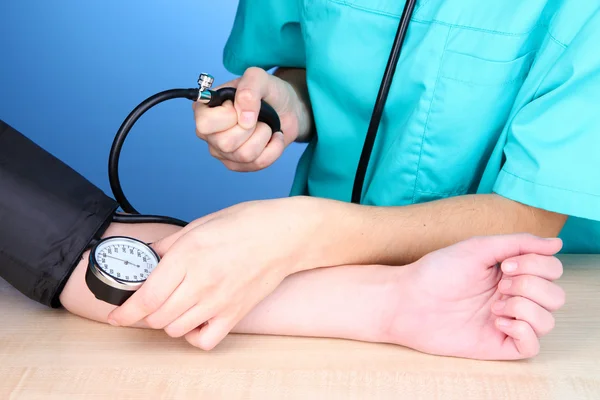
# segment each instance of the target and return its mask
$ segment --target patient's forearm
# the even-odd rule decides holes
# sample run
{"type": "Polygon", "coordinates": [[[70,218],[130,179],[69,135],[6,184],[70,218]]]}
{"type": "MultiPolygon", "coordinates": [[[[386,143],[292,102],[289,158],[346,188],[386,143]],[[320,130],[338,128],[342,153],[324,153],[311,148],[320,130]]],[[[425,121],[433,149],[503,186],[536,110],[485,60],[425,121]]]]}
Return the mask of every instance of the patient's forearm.
{"type": "MultiPolygon", "coordinates": [[[[398,276],[403,273],[403,269],[383,266],[346,266],[318,269],[302,272],[289,276],[274,292],[255,307],[234,329],[234,333],[324,337],[330,337],[369,341],[378,341],[378,336],[385,327],[381,325],[402,301],[402,291],[398,289],[398,276]]],[[[84,280],[87,263],[85,256],[72,275],[61,296],[61,301],[65,308],[74,314],[107,324],[107,315],[116,307],[96,299],[87,287],[84,280]]],[[[151,242],[175,232],[179,227],[156,224],[139,225],[119,224],[112,224],[103,236],[125,235],[151,242]]],[[[142,323],[135,326],[142,328],[148,328],[142,323]]]]}
{"type": "Polygon", "coordinates": [[[233,332],[242,333],[339,338],[374,342],[381,340],[381,335],[386,329],[385,323],[397,309],[398,303],[402,301],[402,293],[398,293],[399,276],[404,272],[403,269],[384,266],[342,266],[305,271],[287,277],[273,293],[254,308],[235,328],[233,332]]]}

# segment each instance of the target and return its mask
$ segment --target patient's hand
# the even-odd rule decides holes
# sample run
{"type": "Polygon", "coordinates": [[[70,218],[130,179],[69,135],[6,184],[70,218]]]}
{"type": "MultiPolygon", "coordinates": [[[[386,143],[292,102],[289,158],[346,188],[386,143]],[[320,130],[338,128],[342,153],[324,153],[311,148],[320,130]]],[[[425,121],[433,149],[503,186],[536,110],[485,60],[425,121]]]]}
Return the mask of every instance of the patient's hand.
{"type": "MultiPolygon", "coordinates": [[[[88,259],[89,251],[87,251],[72,274],[60,296],[60,301],[65,308],[72,313],[82,317],[101,322],[106,323],[108,314],[117,307],[110,304],[97,300],[88,288],[85,282],[85,275],[88,263],[88,259]]],[[[181,227],[164,224],[130,224],[112,223],[102,237],[121,235],[136,238],[145,242],[152,242],[174,233],[181,229],[181,227]]],[[[142,324],[138,324],[137,327],[147,327],[142,324]]]]}
{"type": "Polygon", "coordinates": [[[509,360],[533,357],[539,353],[539,338],[549,333],[555,327],[552,313],[562,307],[565,301],[564,291],[553,282],[562,275],[562,263],[552,255],[560,250],[562,244],[559,239],[546,240],[528,235],[506,235],[471,239],[429,254],[419,261],[398,271],[402,283],[398,288],[402,301],[392,313],[391,323],[385,341],[401,344],[430,354],[490,360],[509,360]],[[510,270],[509,265],[516,265],[516,270],[510,270]]]}

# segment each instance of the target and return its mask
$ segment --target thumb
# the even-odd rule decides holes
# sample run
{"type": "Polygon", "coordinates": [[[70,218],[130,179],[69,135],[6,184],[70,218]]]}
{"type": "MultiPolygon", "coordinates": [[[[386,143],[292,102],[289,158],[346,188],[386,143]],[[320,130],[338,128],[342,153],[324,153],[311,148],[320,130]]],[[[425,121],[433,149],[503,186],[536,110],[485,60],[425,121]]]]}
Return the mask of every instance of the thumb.
{"type": "Polygon", "coordinates": [[[258,68],[249,68],[240,79],[237,87],[234,106],[238,115],[238,124],[243,128],[247,130],[253,129],[257,122],[261,106],[261,100],[267,96],[268,88],[268,74],[265,70],[258,68]]]}
{"type": "Polygon", "coordinates": [[[526,254],[536,254],[549,256],[553,256],[561,250],[562,246],[562,240],[558,238],[543,238],[530,234],[523,233],[517,234],[499,235],[479,237],[475,239],[475,245],[479,254],[486,254],[486,261],[487,265],[493,265],[500,263],[509,258],[526,254]]]}

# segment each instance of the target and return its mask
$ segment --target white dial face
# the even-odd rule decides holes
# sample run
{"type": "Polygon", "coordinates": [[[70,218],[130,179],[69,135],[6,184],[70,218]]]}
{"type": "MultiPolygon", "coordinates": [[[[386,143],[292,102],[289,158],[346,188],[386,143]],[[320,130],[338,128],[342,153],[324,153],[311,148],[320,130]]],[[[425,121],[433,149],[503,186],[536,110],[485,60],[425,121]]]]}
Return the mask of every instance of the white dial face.
{"type": "Polygon", "coordinates": [[[119,280],[129,282],[138,282],[146,280],[157,265],[159,261],[156,255],[145,244],[130,239],[117,237],[108,239],[100,244],[95,250],[94,255],[96,262],[105,273],[119,280]]]}

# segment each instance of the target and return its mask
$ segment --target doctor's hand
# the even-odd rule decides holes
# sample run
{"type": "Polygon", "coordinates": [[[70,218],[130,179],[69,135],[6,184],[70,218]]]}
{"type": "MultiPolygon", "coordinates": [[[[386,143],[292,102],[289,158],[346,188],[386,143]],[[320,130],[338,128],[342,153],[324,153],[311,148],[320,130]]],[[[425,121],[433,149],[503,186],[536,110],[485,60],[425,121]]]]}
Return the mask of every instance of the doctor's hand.
{"type": "Polygon", "coordinates": [[[282,199],[243,203],[196,220],[178,232],[156,242],[152,245],[162,259],[147,281],[121,306],[115,309],[108,317],[108,323],[119,326],[134,326],[137,322],[154,329],[164,329],[170,337],[184,337],[189,343],[204,350],[211,350],[223,339],[246,314],[277,287],[285,277],[292,273],[299,254],[306,249],[310,238],[314,238],[319,225],[311,217],[312,212],[306,207],[307,203],[300,198],[286,198],[282,199]]]}
{"type": "Polygon", "coordinates": [[[308,116],[304,106],[293,86],[286,81],[259,68],[249,68],[242,77],[221,86],[238,88],[234,103],[227,101],[221,106],[211,108],[197,101],[193,104],[198,138],[207,141],[211,155],[220,160],[229,170],[247,172],[260,170],[269,166],[279,158],[287,145],[295,141],[300,132],[308,129],[308,116]],[[273,133],[267,124],[257,121],[262,99],[273,107],[279,116],[282,132],[273,133]]]}
{"type": "Polygon", "coordinates": [[[492,360],[511,360],[529,358],[538,354],[540,347],[540,339],[554,328],[553,312],[558,310],[565,304],[565,292],[554,282],[562,275],[563,269],[561,262],[554,255],[562,246],[560,239],[544,239],[524,234],[473,238],[429,254],[415,263],[398,271],[408,285],[405,289],[410,292],[410,301],[403,301],[395,311],[388,332],[392,341],[420,351],[437,355],[492,360]]]}

